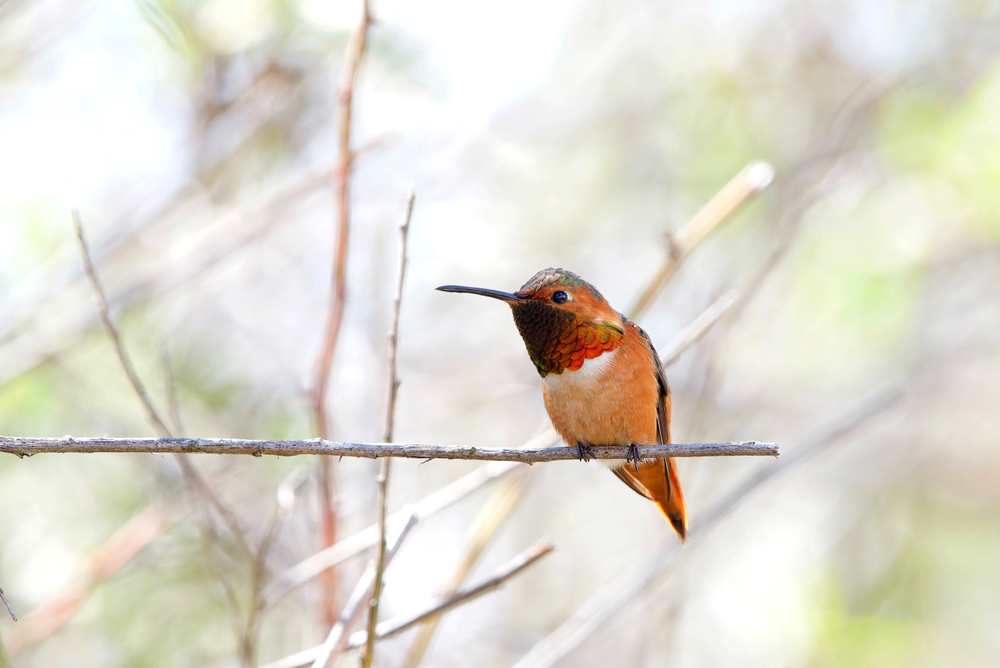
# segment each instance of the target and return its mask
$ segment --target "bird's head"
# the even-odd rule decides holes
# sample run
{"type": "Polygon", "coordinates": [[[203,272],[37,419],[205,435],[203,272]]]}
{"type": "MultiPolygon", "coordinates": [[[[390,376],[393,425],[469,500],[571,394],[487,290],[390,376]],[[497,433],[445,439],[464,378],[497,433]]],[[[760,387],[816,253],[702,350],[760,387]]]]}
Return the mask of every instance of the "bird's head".
{"type": "Polygon", "coordinates": [[[615,348],[624,337],[621,315],[611,307],[597,289],[574,273],[560,268],[550,268],[537,272],[516,292],[510,293],[489,289],[450,285],[438,287],[439,291],[475,294],[502,300],[510,306],[517,326],[532,360],[541,376],[580,368],[585,361],[615,348]]]}

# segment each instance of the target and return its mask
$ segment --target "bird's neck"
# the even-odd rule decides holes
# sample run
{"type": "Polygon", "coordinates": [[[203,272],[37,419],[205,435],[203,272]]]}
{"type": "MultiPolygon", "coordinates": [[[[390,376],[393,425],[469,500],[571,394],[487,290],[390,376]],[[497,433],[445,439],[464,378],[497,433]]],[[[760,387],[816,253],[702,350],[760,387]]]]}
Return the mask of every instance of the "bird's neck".
{"type": "Polygon", "coordinates": [[[579,313],[557,308],[539,301],[530,300],[523,303],[511,304],[516,325],[525,343],[526,349],[540,376],[544,378],[550,374],[579,371],[588,359],[595,359],[617,348],[624,339],[624,330],[619,323],[608,323],[585,317],[579,313]]]}

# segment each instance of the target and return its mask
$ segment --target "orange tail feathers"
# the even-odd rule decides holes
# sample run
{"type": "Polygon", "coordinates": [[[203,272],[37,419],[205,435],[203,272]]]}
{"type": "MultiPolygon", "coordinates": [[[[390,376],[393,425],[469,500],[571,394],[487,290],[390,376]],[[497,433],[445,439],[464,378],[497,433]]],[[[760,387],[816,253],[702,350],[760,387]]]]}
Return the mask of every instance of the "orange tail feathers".
{"type": "Polygon", "coordinates": [[[676,464],[673,458],[667,458],[662,460],[666,465],[667,487],[663,496],[654,496],[653,500],[678,534],[682,542],[686,543],[688,527],[686,512],[686,508],[678,474],[676,464]]]}
{"type": "Polygon", "coordinates": [[[672,458],[645,459],[637,467],[631,463],[627,463],[612,470],[621,480],[641,495],[653,501],[673,527],[683,542],[686,542],[688,529],[685,504],[675,463],[672,458]]]}

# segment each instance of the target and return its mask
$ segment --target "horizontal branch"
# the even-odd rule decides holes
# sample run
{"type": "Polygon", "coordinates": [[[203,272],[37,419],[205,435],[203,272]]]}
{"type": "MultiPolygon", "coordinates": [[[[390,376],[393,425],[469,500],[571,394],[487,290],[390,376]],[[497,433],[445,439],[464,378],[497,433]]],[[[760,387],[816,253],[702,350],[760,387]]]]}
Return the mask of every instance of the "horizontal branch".
{"type": "MultiPolygon", "coordinates": [[[[354,443],[326,441],[321,439],[303,440],[261,440],[182,438],[75,438],[68,436],[57,438],[15,437],[0,436],[0,452],[22,457],[45,453],[197,453],[262,456],[326,455],[370,458],[391,457],[425,459],[452,459],[533,463],[563,460],[576,460],[580,455],[577,447],[559,446],[531,449],[384,443],[354,443]]],[[[778,447],[773,443],[746,441],[725,443],[659,444],[638,447],[641,457],[751,456],[778,456],[778,447]]],[[[625,459],[628,453],[627,446],[591,446],[588,455],[595,459],[625,459]]]]}

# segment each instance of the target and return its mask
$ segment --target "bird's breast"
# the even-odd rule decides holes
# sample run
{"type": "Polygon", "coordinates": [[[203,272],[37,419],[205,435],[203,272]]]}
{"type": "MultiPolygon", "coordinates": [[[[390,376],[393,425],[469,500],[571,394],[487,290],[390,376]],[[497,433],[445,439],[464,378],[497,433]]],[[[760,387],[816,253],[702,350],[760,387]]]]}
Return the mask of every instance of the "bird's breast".
{"type": "Polygon", "coordinates": [[[656,413],[657,389],[654,369],[647,355],[636,355],[631,346],[624,345],[584,362],[581,368],[543,377],[545,406],[555,429],[569,445],[608,445],[652,444],[656,439],[656,413]]]}

